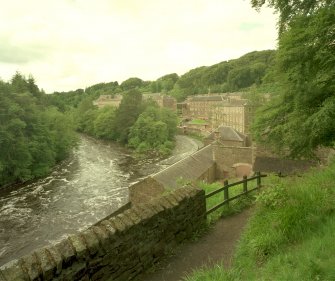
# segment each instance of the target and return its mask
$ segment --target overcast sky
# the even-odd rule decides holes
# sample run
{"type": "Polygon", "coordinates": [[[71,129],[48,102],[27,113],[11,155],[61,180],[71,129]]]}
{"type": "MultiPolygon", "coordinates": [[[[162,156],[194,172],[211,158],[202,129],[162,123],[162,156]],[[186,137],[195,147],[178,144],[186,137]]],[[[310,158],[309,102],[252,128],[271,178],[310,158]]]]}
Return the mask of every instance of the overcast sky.
{"type": "Polygon", "coordinates": [[[117,81],[120,83],[130,77],[138,77],[144,80],[154,80],[166,74],[175,72],[180,75],[195,67],[212,64],[238,57],[250,51],[276,48],[276,16],[269,8],[263,8],[259,13],[252,9],[249,0],[28,0],[0,0],[0,79],[8,81],[17,70],[27,76],[31,74],[35,77],[36,83],[47,92],[71,90],[82,88],[101,82],[117,81]]]}

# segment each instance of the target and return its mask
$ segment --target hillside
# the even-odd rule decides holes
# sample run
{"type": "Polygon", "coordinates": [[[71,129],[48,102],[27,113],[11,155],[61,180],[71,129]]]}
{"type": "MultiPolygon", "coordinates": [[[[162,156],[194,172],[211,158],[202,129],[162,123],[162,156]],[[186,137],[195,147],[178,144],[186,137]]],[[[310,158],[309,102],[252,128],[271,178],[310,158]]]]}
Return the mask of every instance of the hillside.
{"type": "Polygon", "coordinates": [[[239,243],[235,255],[232,268],[226,269],[221,265],[206,269],[201,269],[185,280],[189,281],[250,280],[335,280],[335,271],[334,267],[335,259],[334,255],[335,247],[333,237],[335,229],[335,176],[335,161],[331,165],[321,170],[313,170],[301,177],[285,178],[274,177],[268,180],[268,184],[265,190],[258,195],[254,214],[250,220],[248,226],[239,243]]]}
{"type": "Polygon", "coordinates": [[[191,70],[180,76],[175,73],[165,75],[154,81],[145,81],[136,77],[132,77],[124,81],[120,85],[117,81],[104,83],[100,83],[90,86],[85,89],[79,89],[67,92],[55,92],[49,97],[58,108],[65,110],[72,106],[76,108],[83,99],[88,98],[92,100],[103,94],[112,94],[121,93],[136,88],[143,94],[161,92],[176,97],[178,101],[184,100],[189,95],[201,94],[211,92],[224,92],[245,90],[249,87],[254,86],[258,87],[264,84],[264,79],[268,81],[274,64],[276,51],[272,50],[267,50],[263,51],[256,51],[246,54],[239,58],[218,63],[211,66],[202,66],[191,70]]]}

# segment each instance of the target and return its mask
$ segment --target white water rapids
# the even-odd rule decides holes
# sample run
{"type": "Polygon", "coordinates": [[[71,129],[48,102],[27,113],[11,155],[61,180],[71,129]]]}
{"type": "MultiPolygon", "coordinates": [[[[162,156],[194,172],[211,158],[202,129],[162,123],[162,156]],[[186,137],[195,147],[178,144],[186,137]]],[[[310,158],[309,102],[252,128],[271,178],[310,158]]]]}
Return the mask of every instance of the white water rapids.
{"type": "Polygon", "coordinates": [[[136,160],[130,155],[128,150],[116,144],[105,142],[82,136],[79,147],[75,150],[70,158],[59,165],[50,176],[22,186],[0,189],[0,265],[29,253],[35,249],[57,241],[70,234],[84,229],[112,213],[128,201],[128,186],[133,182],[152,173],[157,172],[173,162],[194,152],[198,149],[198,142],[184,136],[177,136],[177,145],[172,158],[161,162],[157,159],[136,160]]]}

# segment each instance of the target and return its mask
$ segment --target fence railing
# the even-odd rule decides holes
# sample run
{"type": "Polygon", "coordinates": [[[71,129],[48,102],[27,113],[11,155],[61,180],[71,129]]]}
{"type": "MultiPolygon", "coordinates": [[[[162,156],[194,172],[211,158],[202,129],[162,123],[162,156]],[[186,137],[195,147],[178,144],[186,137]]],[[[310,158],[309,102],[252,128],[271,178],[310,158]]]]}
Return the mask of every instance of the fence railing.
{"type": "Polygon", "coordinates": [[[260,172],[257,172],[255,176],[249,178],[246,176],[243,177],[243,180],[229,184],[227,180],[225,181],[224,182],[224,186],[218,189],[207,194],[205,195],[206,199],[211,197],[217,194],[218,193],[223,192],[224,194],[223,202],[222,202],[207,210],[206,214],[209,214],[213,212],[219,208],[229,203],[229,202],[249,193],[260,188],[261,186],[261,179],[262,177],[266,177],[268,175],[263,175],[262,176],[260,172]],[[242,184],[243,186],[243,192],[239,194],[232,197],[229,196],[229,188],[230,188],[237,185],[241,185],[242,184]],[[249,189],[248,188],[248,182],[251,181],[255,181],[256,179],[256,187],[249,189]]]}

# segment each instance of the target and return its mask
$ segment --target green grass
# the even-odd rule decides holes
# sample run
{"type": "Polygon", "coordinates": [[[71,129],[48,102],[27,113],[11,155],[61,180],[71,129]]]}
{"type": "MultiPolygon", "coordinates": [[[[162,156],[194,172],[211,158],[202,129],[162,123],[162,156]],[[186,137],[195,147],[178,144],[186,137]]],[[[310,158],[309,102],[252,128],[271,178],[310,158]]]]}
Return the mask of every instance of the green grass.
{"type": "Polygon", "coordinates": [[[302,177],[286,178],[269,178],[267,188],[257,196],[254,216],[250,220],[247,228],[243,234],[236,250],[232,268],[226,270],[220,265],[210,268],[200,269],[184,280],[188,281],[205,280],[215,281],[220,280],[300,280],[304,281],[315,280],[335,280],[335,245],[334,241],[335,225],[335,162],[323,170],[313,170],[302,177]]]}
{"type": "MultiPolygon", "coordinates": [[[[208,225],[217,221],[219,218],[231,215],[240,212],[245,208],[253,204],[255,198],[254,195],[258,193],[254,191],[254,194],[248,194],[230,202],[229,201],[229,205],[225,205],[221,207],[207,216],[208,225]]],[[[224,201],[224,196],[223,191],[211,197],[206,200],[206,206],[207,210],[215,206],[220,203],[224,201]]],[[[217,182],[210,184],[203,182],[198,182],[197,187],[204,189],[206,194],[207,194],[220,188],[223,186],[223,183],[217,182]]],[[[242,184],[240,184],[229,188],[229,197],[235,196],[243,192],[243,188],[242,184]]],[[[254,188],[256,185],[256,181],[248,183],[248,188],[254,188]]],[[[229,184],[234,182],[239,181],[239,179],[230,180],[229,184]]]]}
{"type": "Polygon", "coordinates": [[[205,120],[199,119],[194,119],[189,122],[187,123],[189,124],[202,125],[207,124],[209,123],[205,120]]]}

